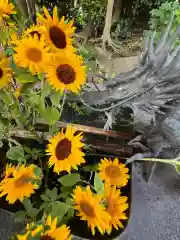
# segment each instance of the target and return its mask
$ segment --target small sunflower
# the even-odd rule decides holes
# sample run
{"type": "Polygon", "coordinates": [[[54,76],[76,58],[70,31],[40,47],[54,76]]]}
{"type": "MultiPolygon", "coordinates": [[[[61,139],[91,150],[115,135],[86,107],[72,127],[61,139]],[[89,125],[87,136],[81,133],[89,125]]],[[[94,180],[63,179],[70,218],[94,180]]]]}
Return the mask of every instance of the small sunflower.
{"type": "Polygon", "coordinates": [[[12,204],[16,201],[19,200],[22,202],[25,197],[30,197],[32,193],[33,194],[35,189],[38,189],[39,186],[36,184],[32,182],[39,179],[38,178],[35,174],[34,171],[35,166],[34,165],[30,165],[27,167],[23,165],[21,165],[21,166],[13,170],[15,171],[11,172],[11,168],[9,168],[6,174],[8,173],[12,173],[7,177],[6,177],[1,181],[0,186],[0,197],[1,197],[7,194],[6,199],[10,204],[12,204]]]}
{"type": "Polygon", "coordinates": [[[33,38],[36,34],[38,38],[39,41],[43,35],[44,27],[42,26],[32,25],[32,26],[24,31],[23,36],[23,37],[27,37],[32,36],[33,38]]]}
{"type": "Polygon", "coordinates": [[[120,226],[120,228],[124,228],[123,223],[122,225],[121,220],[124,220],[128,218],[124,212],[125,211],[128,209],[127,197],[125,196],[121,196],[121,193],[119,189],[116,189],[116,186],[105,185],[105,199],[104,199],[106,203],[106,211],[110,216],[111,218],[109,222],[109,226],[107,230],[105,231],[109,234],[111,234],[112,229],[113,225],[117,231],[120,226]]]}
{"type": "Polygon", "coordinates": [[[56,218],[52,220],[51,216],[48,216],[46,223],[46,225],[50,227],[50,229],[44,232],[43,233],[41,237],[40,236],[40,240],[70,240],[71,238],[69,227],[68,228],[65,224],[60,226],[61,227],[57,227],[57,216],[56,218]]]}
{"type": "Polygon", "coordinates": [[[91,231],[94,236],[95,232],[95,228],[99,228],[98,229],[101,234],[104,234],[106,228],[107,229],[109,225],[109,223],[110,217],[108,213],[104,211],[105,207],[99,204],[102,199],[103,198],[99,195],[92,196],[94,195],[91,191],[89,186],[87,186],[85,191],[83,191],[81,187],[79,186],[78,185],[74,191],[73,200],[74,198],[74,205],[75,203],[74,209],[78,210],[77,216],[80,216],[81,220],[87,221],[88,227],[91,228],[91,231]]]}
{"type": "Polygon", "coordinates": [[[105,159],[100,161],[102,162],[98,165],[99,167],[99,174],[101,179],[105,181],[105,183],[119,187],[125,186],[127,184],[128,180],[130,177],[128,174],[129,169],[124,165],[126,164],[119,163],[119,161],[116,157],[113,161],[109,159],[105,158],[103,158],[105,159]]]}
{"type": "Polygon", "coordinates": [[[63,16],[59,22],[59,20],[57,11],[57,7],[54,7],[53,12],[53,17],[51,17],[47,9],[44,6],[44,9],[45,19],[42,15],[38,14],[38,18],[40,22],[42,22],[44,26],[46,29],[44,32],[45,38],[51,45],[52,50],[54,51],[58,51],[64,53],[64,51],[70,52],[75,50],[72,46],[72,34],[74,33],[75,29],[75,27],[72,27],[73,23],[73,21],[68,22],[70,23],[65,23],[65,20],[63,16]]]}
{"type": "Polygon", "coordinates": [[[49,48],[44,46],[46,45],[45,44],[42,38],[39,40],[37,35],[35,34],[32,38],[32,36],[27,37],[29,38],[23,38],[23,39],[16,42],[17,46],[13,49],[16,51],[16,54],[14,54],[14,59],[16,64],[20,67],[25,68],[29,68],[29,69],[33,74],[38,73],[44,72],[46,65],[46,61],[49,61],[49,59],[51,56],[49,52],[49,48]]]}
{"type": "Polygon", "coordinates": [[[73,55],[66,56],[60,57],[60,56],[55,58],[53,63],[52,63],[48,66],[47,77],[48,82],[58,91],[59,89],[62,93],[65,90],[77,93],[78,92],[80,91],[81,86],[85,83],[86,79],[86,75],[85,66],[82,65],[82,61],[81,57],[79,57],[73,54],[73,55]]]}
{"type": "Polygon", "coordinates": [[[35,223],[33,222],[31,223],[26,225],[25,233],[20,235],[19,233],[16,237],[17,237],[17,240],[28,240],[29,238],[29,236],[35,237],[33,236],[37,235],[41,230],[42,232],[43,227],[42,225],[38,225],[35,229],[35,223]]]}
{"type": "Polygon", "coordinates": [[[77,169],[77,165],[79,165],[85,162],[84,157],[85,154],[81,151],[81,148],[85,145],[81,142],[83,135],[82,137],[82,133],[75,135],[76,131],[76,129],[75,129],[70,126],[68,126],[65,133],[63,133],[63,130],[55,136],[49,140],[50,144],[48,144],[48,148],[46,151],[50,157],[49,162],[48,162],[50,167],[54,165],[54,172],[60,173],[62,171],[66,171],[70,173],[71,169],[72,168],[77,169]]]}
{"type": "Polygon", "coordinates": [[[0,89],[6,86],[8,86],[9,83],[11,79],[12,75],[12,70],[13,69],[9,68],[9,59],[5,57],[1,54],[0,55],[0,89]]]}
{"type": "Polygon", "coordinates": [[[9,3],[9,0],[0,0],[0,21],[4,19],[10,18],[9,17],[9,15],[17,13],[14,11],[15,6],[11,3],[9,3]]]}

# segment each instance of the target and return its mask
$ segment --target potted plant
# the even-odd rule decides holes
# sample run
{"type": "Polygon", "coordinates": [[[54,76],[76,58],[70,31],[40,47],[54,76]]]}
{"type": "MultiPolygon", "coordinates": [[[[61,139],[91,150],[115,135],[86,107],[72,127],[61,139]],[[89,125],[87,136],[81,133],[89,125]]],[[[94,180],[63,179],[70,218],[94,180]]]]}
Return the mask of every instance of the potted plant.
{"type": "MultiPolygon", "coordinates": [[[[43,13],[37,15],[37,24],[26,27],[16,16],[15,6],[8,1],[4,1],[1,16],[1,30],[4,34],[1,43],[0,70],[0,103],[1,107],[0,126],[0,143],[2,151],[0,193],[2,207],[15,213],[15,218],[25,223],[25,229],[12,238],[20,240],[49,240],[70,239],[72,234],[86,238],[103,239],[120,235],[129,218],[130,200],[130,184],[131,172],[124,162],[123,157],[119,158],[119,153],[131,155],[131,149],[126,147],[113,149],[114,144],[113,139],[120,137],[124,145],[130,136],[112,131],[107,131],[91,126],[85,126],[77,124],[68,124],[69,119],[63,122],[63,111],[67,106],[66,101],[68,97],[78,93],[82,87],[85,87],[86,75],[86,68],[83,64],[83,59],[76,53],[77,49],[74,47],[72,36],[75,30],[73,22],[63,18],[58,19],[58,9],[54,7],[52,17],[47,9],[43,8],[43,13]],[[109,137],[110,141],[102,146],[102,137],[109,137]],[[99,151],[93,154],[93,150],[88,148],[87,142],[99,151]],[[105,152],[114,153],[112,157],[105,152]],[[95,138],[91,139],[92,132],[95,138]]],[[[80,109],[74,101],[75,110],[80,109]]]]}

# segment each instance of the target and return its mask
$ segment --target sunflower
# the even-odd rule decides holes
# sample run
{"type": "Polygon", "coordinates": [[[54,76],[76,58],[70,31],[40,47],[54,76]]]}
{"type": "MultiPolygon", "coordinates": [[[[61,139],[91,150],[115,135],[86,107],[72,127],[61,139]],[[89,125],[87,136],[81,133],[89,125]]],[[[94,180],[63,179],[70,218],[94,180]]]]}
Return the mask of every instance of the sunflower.
{"type": "Polygon", "coordinates": [[[12,174],[15,170],[15,166],[12,166],[12,164],[7,164],[6,167],[4,174],[3,174],[5,179],[12,175],[12,174]]]}
{"type": "Polygon", "coordinates": [[[130,176],[127,174],[129,170],[130,169],[126,168],[125,164],[119,163],[118,159],[116,157],[113,161],[109,159],[109,161],[107,158],[103,158],[105,159],[100,161],[102,162],[98,165],[100,173],[99,171],[99,174],[101,179],[105,181],[105,183],[112,185],[116,185],[117,187],[121,187],[126,185],[130,176]]]}
{"type": "Polygon", "coordinates": [[[36,34],[38,38],[39,41],[43,35],[44,27],[42,26],[32,25],[32,26],[24,31],[23,36],[23,37],[27,37],[32,36],[33,38],[36,34]]]}
{"type": "Polygon", "coordinates": [[[31,223],[26,225],[25,233],[20,235],[19,234],[15,237],[17,237],[17,240],[28,240],[29,238],[29,236],[32,236],[33,237],[38,234],[38,233],[42,231],[43,227],[42,225],[37,225],[39,226],[35,227],[35,223],[33,222],[31,223]]]}
{"type": "Polygon", "coordinates": [[[117,231],[119,227],[121,228],[124,228],[120,220],[124,220],[127,219],[126,214],[123,212],[128,209],[127,197],[125,196],[121,196],[121,193],[119,189],[116,189],[116,186],[111,186],[106,184],[105,187],[105,199],[104,199],[106,203],[106,211],[110,216],[111,218],[109,222],[109,226],[107,230],[105,231],[109,234],[111,234],[112,229],[113,225],[117,231]]]}
{"type": "Polygon", "coordinates": [[[10,18],[9,17],[9,15],[17,13],[14,11],[15,6],[11,3],[9,3],[9,0],[0,0],[0,21],[4,19],[10,18]]]}
{"type": "Polygon", "coordinates": [[[50,167],[54,165],[54,171],[58,173],[62,171],[66,171],[70,173],[71,169],[72,168],[77,169],[77,165],[81,165],[80,164],[85,162],[84,158],[84,154],[81,150],[81,148],[85,145],[81,142],[83,135],[82,137],[82,133],[75,135],[76,131],[77,130],[73,128],[69,125],[67,128],[65,133],[63,133],[63,130],[55,136],[49,140],[50,144],[48,144],[48,148],[46,151],[50,157],[49,162],[48,162],[50,167]]]}
{"type": "Polygon", "coordinates": [[[46,226],[50,227],[50,229],[44,232],[43,233],[41,237],[40,236],[40,240],[70,240],[71,238],[69,227],[68,228],[65,224],[60,226],[61,227],[57,227],[57,217],[52,220],[51,216],[48,216],[46,223],[46,226]]]}
{"type": "Polygon", "coordinates": [[[82,65],[82,59],[76,55],[73,55],[75,54],[67,56],[65,55],[62,57],[59,56],[55,58],[53,63],[52,63],[48,66],[47,77],[48,82],[57,90],[60,90],[62,93],[65,89],[66,90],[77,93],[85,82],[86,80],[86,75],[85,66],[82,65]]]}
{"type": "Polygon", "coordinates": [[[68,22],[70,23],[65,23],[65,19],[63,16],[59,22],[59,20],[57,11],[57,7],[54,7],[53,12],[53,17],[51,17],[47,9],[44,6],[44,9],[45,19],[42,15],[38,14],[38,18],[40,22],[42,22],[44,26],[46,29],[44,32],[45,38],[51,45],[51,47],[53,51],[57,51],[63,53],[64,53],[64,51],[70,52],[75,50],[72,46],[72,34],[74,33],[75,29],[75,27],[72,27],[73,23],[73,21],[68,22]]]}
{"type": "Polygon", "coordinates": [[[5,55],[1,54],[0,55],[0,89],[8,85],[11,79],[12,75],[12,70],[13,69],[9,68],[9,59],[3,56],[5,55]]]}
{"type": "Polygon", "coordinates": [[[37,34],[36,36],[36,33],[34,36],[30,36],[27,38],[23,38],[22,40],[16,41],[17,46],[13,49],[16,51],[16,54],[14,54],[14,59],[16,64],[20,67],[25,68],[29,68],[29,69],[33,74],[38,73],[44,72],[46,65],[46,61],[48,61],[51,56],[51,54],[49,52],[49,48],[44,46],[46,45],[45,44],[42,37],[39,41],[37,34]]]}
{"type": "Polygon", "coordinates": [[[21,165],[12,172],[11,171],[11,169],[5,170],[10,173],[12,173],[7,177],[7,176],[1,181],[0,186],[0,197],[1,197],[7,194],[6,199],[10,204],[12,204],[16,201],[19,200],[22,202],[25,197],[30,197],[32,193],[33,194],[35,189],[38,189],[39,186],[35,183],[32,182],[39,179],[38,178],[35,174],[34,171],[35,167],[34,165],[30,165],[27,167],[23,165],[21,165]]]}
{"type": "Polygon", "coordinates": [[[43,225],[39,225],[36,227],[35,223],[27,224],[25,233],[21,235],[17,235],[17,239],[20,240],[27,240],[30,238],[28,237],[33,237],[37,238],[37,234],[39,235],[38,239],[41,240],[71,240],[71,237],[69,227],[68,227],[65,225],[63,225],[59,227],[57,227],[57,218],[56,218],[52,220],[51,216],[48,216],[44,227],[43,225]],[[45,226],[47,226],[48,228],[48,230],[46,230],[45,226]]]}
{"type": "Polygon", "coordinates": [[[77,216],[80,216],[81,220],[87,221],[88,227],[91,228],[91,231],[94,236],[95,232],[95,228],[97,227],[101,234],[104,234],[106,228],[107,229],[109,225],[109,223],[110,217],[108,213],[104,211],[105,207],[99,204],[102,199],[103,198],[99,195],[92,196],[94,195],[91,191],[89,186],[87,186],[85,191],[83,191],[81,187],[79,186],[78,185],[74,191],[73,199],[75,204],[74,209],[78,210],[77,216]]]}

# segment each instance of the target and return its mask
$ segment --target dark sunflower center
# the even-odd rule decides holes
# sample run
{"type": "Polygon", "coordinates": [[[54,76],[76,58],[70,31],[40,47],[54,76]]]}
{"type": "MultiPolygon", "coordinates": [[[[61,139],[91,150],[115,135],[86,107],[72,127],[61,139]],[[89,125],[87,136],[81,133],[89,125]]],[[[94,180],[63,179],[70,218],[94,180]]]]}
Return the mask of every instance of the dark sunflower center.
{"type": "Polygon", "coordinates": [[[56,70],[56,74],[59,80],[65,84],[70,84],[74,82],[75,80],[76,74],[74,70],[70,65],[66,64],[63,64],[59,66],[56,70]]]}
{"type": "Polygon", "coordinates": [[[107,175],[111,178],[115,178],[119,176],[121,172],[120,171],[119,167],[117,166],[109,165],[111,166],[106,167],[105,171],[107,175]]]}
{"type": "Polygon", "coordinates": [[[92,205],[90,205],[90,203],[85,201],[81,201],[80,204],[81,209],[84,213],[86,215],[89,217],[95,217],[94,209],[92,205]]]}
{"type": "Polygon", "coordinates": [[[31,61],[35,62],[36,63],[40,62],[42,59],[42,53],[39,49],[35,48],[30,48],[28,49],[26,54],[28,59],[31,61]]]}
{"type": "Polygon", "coordinates": [[[56,240],[50,236],[46,235],[45,236],[41,236],[40,240],[56,240]]]}
{"type": "Polygon", "coordinates": [[[36,34],[37,35],[39,40],[40,40],[41,36],[41,34],[37,31],[33,31],[29,33],[33,38],[36,34]]]}
{"type": "Polygon", "coordinates": [[[50,27],[49,31],[49,35],[50,39],[55,46],[59,49],[62,49],[66,48],[66,37],[64,33],[60,28],[56,26],[51,26],[53,27],[50,27]]]}
{"type": "Polygon", "coordinates": [[[3,71],[0,67],[0,80],[3,76],[3,71]]]}
{"type": "Polygon", "coordinates": [[[71,142],[67,139],[66,138],[62,140],[57,144],[55,151],[56,156],[58,160],[63,160],[68,157],[71,153],[71,142]]]}

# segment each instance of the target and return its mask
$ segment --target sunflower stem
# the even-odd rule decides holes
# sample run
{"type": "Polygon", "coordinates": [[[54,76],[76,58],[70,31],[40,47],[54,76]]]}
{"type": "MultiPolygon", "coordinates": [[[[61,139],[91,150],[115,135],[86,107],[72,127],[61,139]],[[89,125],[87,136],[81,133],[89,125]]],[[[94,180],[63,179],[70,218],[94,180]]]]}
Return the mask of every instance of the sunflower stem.
{"type": "Polygon", "coordinates": [[[58,118],[62,118],[61,117],[63,110],[66,98],[66,91],[65,91],[63,96],[63,100],[61,106],[60,113],[60,117],[58,118]]]}
{"type": "Polygon", "coordinates": [[[13,143],[17,146],[21,146],[21,144],[15,140],[11,138],[6,139],[9,141],[7,142],[13,143]]]}
{"type": "Polygon", "coordinates": [[[96,192],[95,188],[87,181],[85,180],[81,180],[80,182],[84,183],[90,186],[91,189],[92,187],[92,190],[96,192]]]}
{"type": "Polygon", "coordinates": [[[180,154],[177,158],[171,159],[165,159],[151,158],[143,158],[139,160],[148,161],[158,162],[167,163],[173,165],[180,165],[180,160],[179,162],[180,158],[180,154]]]}

